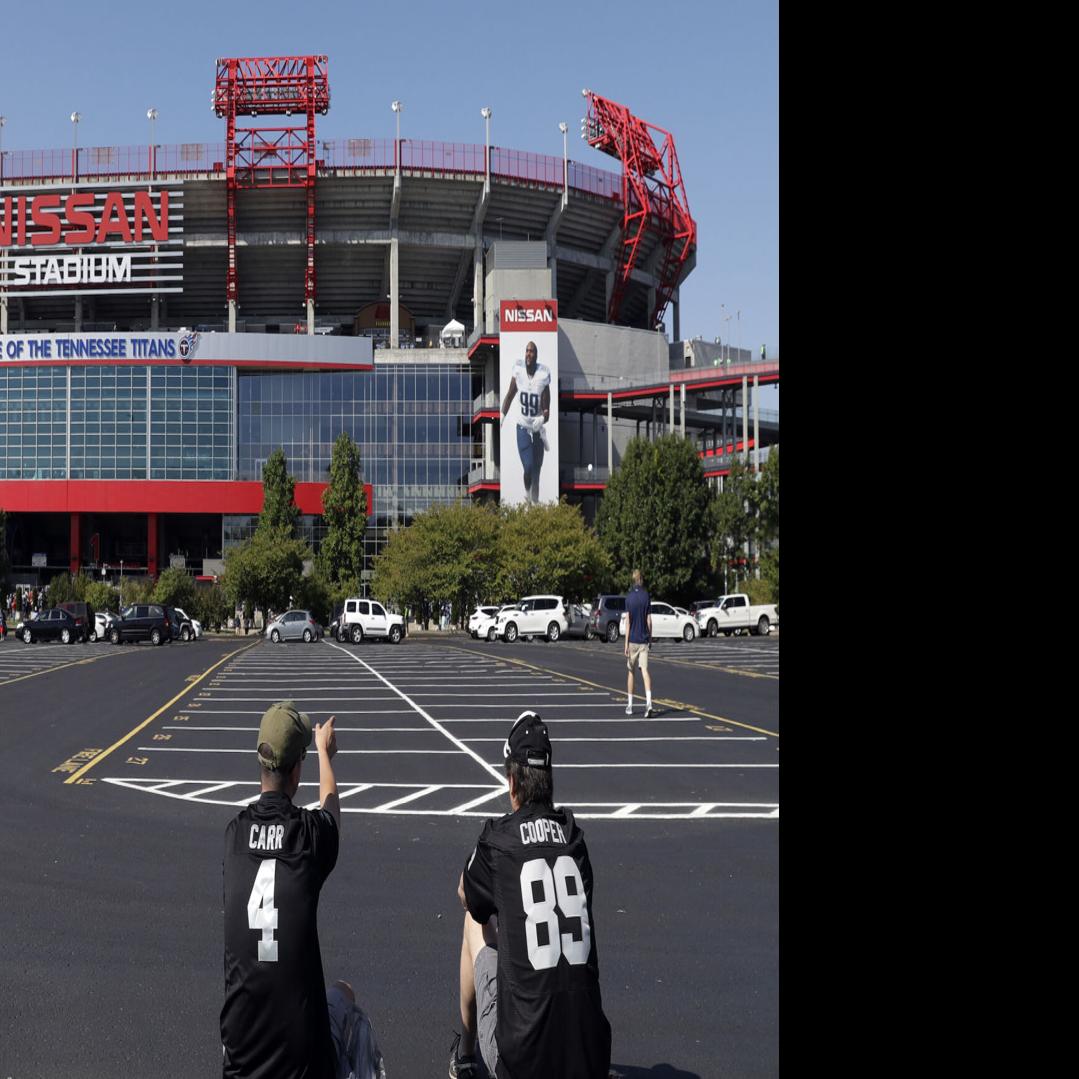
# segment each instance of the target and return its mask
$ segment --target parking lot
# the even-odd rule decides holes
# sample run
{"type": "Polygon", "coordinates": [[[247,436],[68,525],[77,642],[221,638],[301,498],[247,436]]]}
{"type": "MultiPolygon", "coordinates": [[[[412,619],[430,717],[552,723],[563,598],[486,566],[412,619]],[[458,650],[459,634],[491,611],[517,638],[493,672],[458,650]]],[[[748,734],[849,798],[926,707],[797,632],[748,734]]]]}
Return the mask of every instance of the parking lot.
{"type": "MultiPolygon", "coordinates": [[[[0,645],[0,739],[18,753],[12,829],[1,842],[17,874],[3,886],[12,945],[0,963],[0,977],[21,989],[1,1006],[1,1074],[108,1074],[121,1068],[192,1076],[213,1072],[221,989],[220,846],[224,825],[238,807],[259,796],[253,746],[261,714],[270,702],[290,696],[317,722],[335,714],[339,749],[335,764],[344,816],[341,857],[323,895],[320,929],[327,977],[349,977],[374,1021],[392,1075],[441,1075],[456,1018],[457,876],[485,817],[507,812],[500,752],[509,724],[524,707],[535,708],[550,725],[555,761],[555,796],[584,820],[596,876],[595,905],[604,1005],[614,1028],[614,1062],[626,1077],[777,1074],[778,639],[749,637],[657,644],[651,659],[658,716],[645,720],[641,696],[626,717],[623,649],[597,641],[474,642],[462,634],[429,634],[400,644],[272,644],[253,638],[210,638],[188,645],[0,645]],[[78,1003],[64,1023],[47,1006],[59,978],[78,1003]],[[85,701],[85,714],[71,715],[72,700],[85,701]],[[119,1011],[126,1021],[105,1037],[119,1011]]],[[[317,768],[308,767],[297,800],[311,806],[317,798],[317,768]]]]}

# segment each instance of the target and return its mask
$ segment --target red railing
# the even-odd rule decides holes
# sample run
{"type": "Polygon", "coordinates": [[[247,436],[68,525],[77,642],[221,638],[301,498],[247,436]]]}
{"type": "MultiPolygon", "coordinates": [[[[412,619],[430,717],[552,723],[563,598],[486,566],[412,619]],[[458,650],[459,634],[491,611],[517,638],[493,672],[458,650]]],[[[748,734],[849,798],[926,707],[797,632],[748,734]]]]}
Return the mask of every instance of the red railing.
{"type": "MultiPolygon", "coordinates": [[[[0,182],[33,180],[82,179],[126,176],[175,175],[220,171],[224,169],[225,143],[158,145],[152,159],[150,146],[90,147],[78,148],[76,166],[73,149],[23,150],[4,150],[0,162],[0,182]]],[[[422,170],[445,173],[481,175],[485,172],[484,145],[401,139],[401,167],[406,170],[422,170]]],[[[394,139],[345,138],[317,141],[318,167],[369,170],[393,170],[395,163],[394,139]]],[[[493,176],[542,184],[558,189],[562,187],[563,158],[498,147],[491,147],[491,172],[493,176]]],[[[621,175],[570,160],[568,167],[569,188],[605,198],[621,199],[621,175]]]]}

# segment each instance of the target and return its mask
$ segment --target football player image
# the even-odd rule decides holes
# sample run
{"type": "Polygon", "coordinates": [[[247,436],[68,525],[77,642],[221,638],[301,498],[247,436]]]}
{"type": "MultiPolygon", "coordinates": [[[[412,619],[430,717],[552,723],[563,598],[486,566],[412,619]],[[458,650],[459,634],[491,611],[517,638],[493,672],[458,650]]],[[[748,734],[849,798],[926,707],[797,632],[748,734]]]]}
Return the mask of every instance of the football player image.
{"type": "Polygon", "coordinates": [[[257,746],[262,794],[227,825],[223,865],[225,998],[220,1017],[224,1079],[329,1079],[350,1074],[367,1079],[384,1076],[382,1058],[366,1015],[357,1007],[351,985],[339,980],[326,992],[317,927],[317,911],[321,889],[337,862],[341,821],[338,791],[331,761],[337,750],[333,716],[315,727],[291,700],[274,703],[261,718],[257,746]],[[294,805],[303,763],[313,736],[319,760],[319,808],[312,811],[294,805]]]}
{"type": "Polygon", "coordinates": [[[551,372],[546,365],[538,363],[538,350],[534,341],[528,341],[524,361],[515,363],[508,388],[502,404],[501,415],[504,421],[516,396],[519,402],[517,419],[517,445],[523,467],[525,499],[528,504],[539,503],[539,480],[545,451],[551,448],[545,426],[550,417],[550,394],[551,372]]]}
{"type": "Polygon", "coordinates": [[[486,822],[460,877],[457,894],[465,910],[460,962],[460,1007],[462,1028],[451,1049],[449,1079],[473,1079],[480,1074],[477,1054],[496,1079],[609,1079],[611,1028],[602,1008],[595,929],[592,910],[593,874],[584,835],[567,807],[554,807],[551,749],[547,728],[537,713],[528,709],[517,718],[502,749],[512,813],[486,822]]]}

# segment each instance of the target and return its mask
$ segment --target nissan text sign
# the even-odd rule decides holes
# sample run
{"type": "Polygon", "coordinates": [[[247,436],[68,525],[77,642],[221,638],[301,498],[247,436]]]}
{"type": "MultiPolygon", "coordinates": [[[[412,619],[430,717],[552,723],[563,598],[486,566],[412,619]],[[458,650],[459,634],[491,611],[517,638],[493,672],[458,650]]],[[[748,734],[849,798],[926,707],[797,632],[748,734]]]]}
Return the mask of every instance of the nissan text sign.
{"type": "Polygon", "coordinates": [[[182,291],[183,191],[180,183],[159,183],[148,189],[145,185],[91,183],[41,189],[6,188],[0,195],[0,290],[16,295],[50,296],[101,293],[166,293],[182,291]]]}

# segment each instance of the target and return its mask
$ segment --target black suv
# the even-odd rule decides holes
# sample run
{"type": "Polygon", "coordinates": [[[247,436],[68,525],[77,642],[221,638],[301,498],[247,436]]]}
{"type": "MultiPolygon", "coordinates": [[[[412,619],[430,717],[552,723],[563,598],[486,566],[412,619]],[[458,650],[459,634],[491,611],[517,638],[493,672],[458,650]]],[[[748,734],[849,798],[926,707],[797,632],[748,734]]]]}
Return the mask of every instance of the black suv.
{"type": "Polygon", "coordinates": [[[620,635],[620,621],[626,610],[626,598],[624,594],[618,595],[599,595],[594,602],[588,624],[590,635],[602,638],[610,642],[617,641],[620,635]]]}
{"type": "Polygon", "coordinates": [[[79,640],[83,642],[96,640],[95,610],[87,603],[76,601],[67,601],[56,605],[61,609],[69,613],[75,619],[79,629],[79,640]]]}
{"type": "Polygon", "coordinates": [[[156,646],[172,639],[170,620],[165,608],[161,604],[141,603],[132,605],[124,609],[119,617],[113,621],[109,634],[110,641],[114,644],[119,644],[123,641],[149,640],[156,646]]]}
{"type": "Polygon", "coordinates": [[[169,620],[171,637],[174,640],[180,640],[187,641],[194,638],[194,632],[190,620],[180,614],[177,608],[165,605],[164,609],[169,620]]]}

